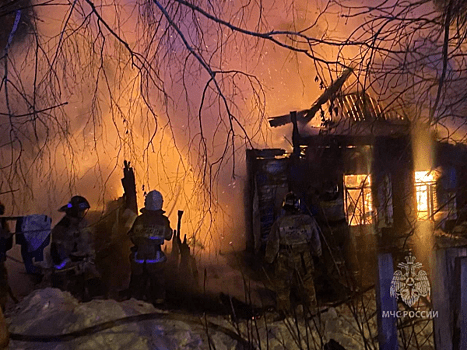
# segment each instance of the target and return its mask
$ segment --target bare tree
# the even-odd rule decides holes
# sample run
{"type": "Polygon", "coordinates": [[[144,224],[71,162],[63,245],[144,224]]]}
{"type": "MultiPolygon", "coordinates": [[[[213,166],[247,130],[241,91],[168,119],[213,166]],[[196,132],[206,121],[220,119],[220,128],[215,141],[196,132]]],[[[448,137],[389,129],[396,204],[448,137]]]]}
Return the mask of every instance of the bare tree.
{"type": "MultiPolygon", "coordinates": [[[[126,158],[136,165],[140,184],[146,189],[164,184],[169,199],[185,196],[185,202],[190,202],[194,196],[202,209],[196,220],[199,229],[207,214],[213,215],[223,209],[216,204],[219,198],[216,185],[220,174],[227,165],[230,169],[230,183],[236,175],[237,160],[242,147],[264,144],[265,89],[255,70],[266,50],[280,50],[300,55],[322,64],[329,64],[313,47],[320,41],[295,30],[275,30],[268,23],[267,13],[273,10],[261,2],[228,3],[192,2],[182,0],[162,1],[140,1],[129,4],[115,1],[97,3],[77,0],[66,3],[51,1],[33,3],[17,2],[8,3],[1,14],[8,24],[3,29],[2,54],[1,115],[2,132],[1,155],[1,192],[10,192],[14,204],[18,206],[31,201],[40,186],[49,187],[47,192],[60,200],[76,189],[86,176],[94,178],[100,190],[102,204],[109,192],[105,190],[114,171],[126,158]],[[310,42],[308,49],[296,42],[297,38],[310,42]],[[188,191],[180,191],[180,185],[189,182],[188,191]],[[92,175],[83,174],[82,168],[92,169],[92,175]]],[[[296,11],[292,1],[282,9],[293,16],[296,11]]],[[[307,24],[309,30],[315,26],[307,24]]]]}
{"type": "Polygon", "coordinates": [[[397,1],[385,1],[357,6],[345,1],[332,1],[332,6],[346,20],[356,24],[345,39],[339,42],[345,47],[355,47],[358,52],[351,58],[359,64],[359,68],[361,89],[371,91],[386,101],[387,107],[395,109],[412,120],[421,119],[445,129],[447,138],[453,136],[453,131],[464,124],[465,102],[464,93],[461,87],[465,82],[465,60],[466,8],[464,2],[455,0],[449,1],[397,1]]]}
{"type": "MultiPolygon", "coordinates": [[[[185,196],[185,203],[197,197],[203,212],[196,221],[199,228],[206,214],[222,211],[216,204],[219,199],[215,184],[226,165],[230,170],[230,179],[235,178],[241,147],[264,145],[268,137],[264,127],[267,94],[271,87],[265,85],[258,72],[261,65],[284,65],[283,61],[296,60],[296,70],[314,68],[317,82],[323,87],[330,85],[346,67],[352,66],[358,82],[347,88],[368,90],[387,106],[411,118],[424,116],[430,123],[451,128],[464,126],[464,72],[465,4],[456,0],[386,1],[356,6],[352,1],[321,1],[311,10],[299,2],[276,3],[259,1],[223,2],[177,0],[131,2],[78,0],[66,2],[52,0],[31,3],[24,1],[7,2],[2,5],[0,15],[6,19],[2,34],[1,83],[1,192],[10,192],[17,205],[27,203],[39,185],[48,188],[59,200],[76,190],[79,182],[90,185],[91,178],[98,183],[101,204],[109,194],[108,187],[114,170],[127,158],[136,166],[139,182],[144,188],[164,186],[170,200],[185,196]],[[271,51],[281,59],[265,60],[271,51]],[[190,183],[188,191],[181,191],[180,183],[190,183]]],[[[313,85],[313,81],[302,81],[301,85],[313,85]]]]}
{"type": "MultiPolygon", "coordinates": [[[[233,185],[245,148],[266,145],[271,139],[265,126],[268,97],[274,87],[264,83],[261,72],[287,80],[286,62],[293,61],[299,76],[316,76],[316,80],[303,78],[288,86],[318,85],[323,88],[331,85],[345,69],[351,67],[355,78],[345,89],[368,92],[385,106],[412,120],[423,120],[438,128],[445,138],[464,140],[466,101],[466,6],[462,0],[379,0],[357,5],[355,1],[331,0],[317,2],[316,8],[307,8],[305,2],[178,0],[99,1],[85,0],[18,0],[0,3],[1,34],[0,39],[0,191],[17,208],[40,199],[36,193],[47,194],[53,204],[86,185],[98,192],[100,204],[115,193],[111,179],[126,158],[136,167],[138,182],[143,191],[162,186],[169,203],[183,202],[199,210],[190,217],[192,231],[226,229],[215,219],[220,215],[229,215],[232,209],[217,205],[223,198],[218,183],[233,185]]],[[[203,246],[213,244],[213,234],[196,235],[196,242],[203,246]]],[[[310,96],[310,106],[317,96],[310,96]]]]}

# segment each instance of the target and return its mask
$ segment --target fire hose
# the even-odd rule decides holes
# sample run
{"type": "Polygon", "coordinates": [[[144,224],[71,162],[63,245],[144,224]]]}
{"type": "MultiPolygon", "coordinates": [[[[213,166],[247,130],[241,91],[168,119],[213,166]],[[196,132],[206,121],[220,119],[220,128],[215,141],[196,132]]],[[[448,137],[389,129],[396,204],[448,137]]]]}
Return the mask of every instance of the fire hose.
{"type": "MultiPolygon", "coordinates": [[[[174,313],[169,314],[160,312],[149,313],[131,316],[105,322],[76,331],[68,333],[55,335],[32,335],[12,333],[9,334],[11,340],[29,342],[39,342],[43,343],[56,342],[67,342],[85,336],[91,335],[119,326],[131,323],[152,320],[169,320],[180,321],[192,324],[200,325],[225,334],[238,342],[246,349],[256,349],[252,343],[230,329],[207,320],[203,320],[199,317],[174,313]]],[[[329,307],[336,307],[364,294],[376,286],[372,285],[363,290],[339,302],[333,304],[329,307]]],[[[328,311],[329,306],[312,315],[311,317],[328,311]]]]}
{"type": "Polygon", "coordinates": [[[52,335],[32,335],[12,333],[9,335],[11,340],[30,342],[40,342],[44,343],[53,342],[63,342],[70,341],[77,338],[90,335],[118,326],[131,323],[152,320],[170,320],[181,321],[202,326],[225,334],[238,342],[246,349],[254,349],[255,347],[252,343],[230,329],[207,320],[203,321],[198,317],[179,314],[170,314],[158,312],[143,314],[131,316],[105,322],[76,331],[64,334],[52,335]]]}

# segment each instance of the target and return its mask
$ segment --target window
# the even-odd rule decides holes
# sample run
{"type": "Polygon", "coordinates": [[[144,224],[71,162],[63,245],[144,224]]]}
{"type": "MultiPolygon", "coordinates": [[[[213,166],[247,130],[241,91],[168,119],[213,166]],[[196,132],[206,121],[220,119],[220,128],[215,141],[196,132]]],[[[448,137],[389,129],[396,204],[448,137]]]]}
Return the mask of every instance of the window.
{"type": "Polygon", "coordinates": [[[377,192],[377,196],[379,205],[376,209],[378,216],[378,228],[387,228],[393,226],[393,212],[392,189],[392,183],[390,174],[381,174],[379,181],[376,178],[377,192]]]}
{"type": "Polygon", "coordinates": [[[415,171],[415,185],[417,208],[417,219],[421,221],[422,220],[432,220],[436,210],[437,205],[436,186],[436,175],[434,171],[415,171]]]}
{"type": "Polygon", "coordinates": [[[357,175],[344,175],[345,199],[345,211],[349,226],[364,225],[369,225],[373,223],[373,204],[371,188],[371,175],[367,174],[361,174],[357,175]]]}
{"type": "Polygon", "coordinates": [[[442,169],[442,177],[438,180],[438,184],[437,189],[438,209],[440,212],[440,219],[451,220],[457,220],[457,211],[456,204],[457,200],[456,196],[457,186],[457,172],[455,168],[451,166],[449,166],[442,169]]]}

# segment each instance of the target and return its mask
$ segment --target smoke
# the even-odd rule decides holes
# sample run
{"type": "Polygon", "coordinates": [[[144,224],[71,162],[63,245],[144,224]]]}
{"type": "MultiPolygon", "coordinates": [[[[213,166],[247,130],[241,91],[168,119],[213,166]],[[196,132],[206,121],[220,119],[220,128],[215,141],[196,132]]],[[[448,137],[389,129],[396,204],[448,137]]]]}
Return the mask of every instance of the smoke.
{"type": "MultiPolygon", "coordinates": [[[[246,178],[245,151],[247,147],[290,147],[284,136],[289,134],[288,130],[269,131],[265,117],[307,108],[319,93],[313,61],[266,41],[232,32],[208,19],[185,9],[178,12],[164,3],[178,28],[172,26],[152,2],[103,2],[95,4],[96,14],[88,3],[75,1],[68,6],[39,6],[35,8],[36,32],[12,45],[7,63],[2,69],[10,78],[9,94],[1,94],[1,104],[7,113],[1,116],[2,160],[1,192],[15,191],[3,197],[10,214],[45,213],[58,220],[57,209],[76,194],[85,196],[95,210],[104,210],[107,202],[120,196],[123,160],[129,160],[135,169],[140,208],[146,191],[157,189],[164,193],[166,209],[175,227],[177,210],[185,210],[182,234],[195,238],[195,250],[225,246],[240,249],[246,236],[243,221],[243,188],[246,178]],[[216,82],[193,53],[197,53],[215,74],[216,82]]],[[[240,5],[219,5],[211,9],[212,13],[241,27],[263,31],[271,28],[295,30],[316,19],[319,12],[304,1],[279,5],[270,1],[262,7],[254,3],[248,11],[240,5]]],[[[325,29],[316,24],[307,33],[321,35],[325,29]]]]}
{"type": "Polygon", "coordinates": [[[74,1],[65,6],[36,6],[34,24],[37,30],[23,41],[14,43],[2,69],[3,74],[8,73],[8,83],[2,87],[0,104],[5,113],[0,116],[1,192],[15,191],[2,197],[13,215],[40,212],[57,218],[56,210],[76,194],[86,196],[94,209],[103,211],[107,202],[120,196],[123,160],[129,160],[136,173],[138,201],[141,208],[145,192],[156,188],[164,194],[167,213],[175,227],[177,210],[184,210],[183,234],[194,239],[196,250],[216,250],[222,246],[241,247],[245,238],[243,219],[243,191],[246,179],[245,148],[280,147],[290,149],[290,127],[270,129],[267,123],[268,117],[308,108],[321,93],[320,86],[328,84],[343,70],[340,64],[349,64],[362,54],[363,47],[324,44],[320,41],[346,37],[358,24],[359,18],[343,17],[342,11],[331,8],[328,2],[287,1],[198,3],[212,18],[182,2],[158,1],[105,1],[74,1]],[[256,33],[268,33],[272,30],[297,31],[317,40],[310,42],[284,33],[274,37],[282,46],[256,33]],[[299,51],[307,49],[316,60],[299,51]],[[232,29],[245,28],[249,33],[232,29]]]}

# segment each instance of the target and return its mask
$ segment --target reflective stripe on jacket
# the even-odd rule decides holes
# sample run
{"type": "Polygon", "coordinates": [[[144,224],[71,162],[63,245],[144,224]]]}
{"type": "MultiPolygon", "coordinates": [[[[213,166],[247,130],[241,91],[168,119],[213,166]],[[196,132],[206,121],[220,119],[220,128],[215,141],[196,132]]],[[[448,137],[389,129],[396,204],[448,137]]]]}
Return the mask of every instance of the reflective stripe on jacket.
{"type": "Polygon", "coordinates": [[[73,217],[67,215],[60,220],[51,231],[52,238],[51,253],[55,265],[62,263],[65,259],[69,258],[72,253],[78,253],[93,258],[95,254],[91,231],[86,220],[73,217]]]}
{"type": "Polygon", "coordinates": [[[168,218],[164,215],[162,210],[152,211],[144,210],[142,215],[138,216],[128,234],[130,238],[136,247],[136,253],[134,259],[142,262],[149,262],[153,261],[158,262],[165,261],[165,257],[161,250],[161,246],[165,240],[170,240],[173,233],[168,218]]]}
{"type": "Polygon", "coordinates": [[[271,263],[274,261],[279,251],[281,246],[285,247],[289,250],[300,252],[302,252],[307,245],[309,250],[313,255],[320,256],[321,254],[321,244],[319,234],[319,228],[314,218],[304,214],[286,214],[275,221],[270,231],[266,248],[265,258],[266,262],[271,263]]]}

